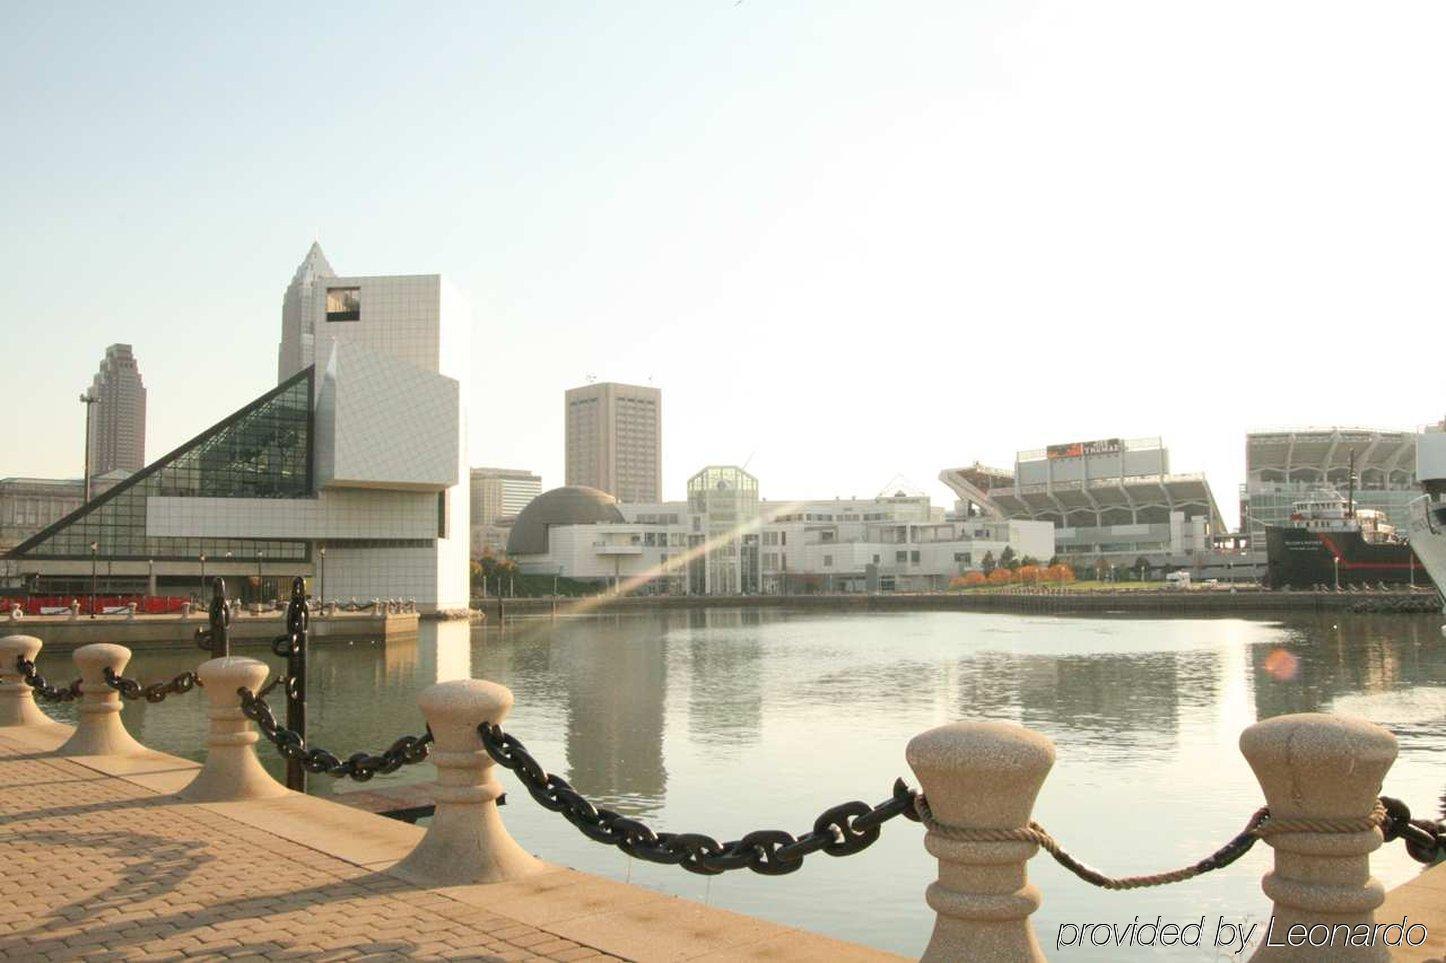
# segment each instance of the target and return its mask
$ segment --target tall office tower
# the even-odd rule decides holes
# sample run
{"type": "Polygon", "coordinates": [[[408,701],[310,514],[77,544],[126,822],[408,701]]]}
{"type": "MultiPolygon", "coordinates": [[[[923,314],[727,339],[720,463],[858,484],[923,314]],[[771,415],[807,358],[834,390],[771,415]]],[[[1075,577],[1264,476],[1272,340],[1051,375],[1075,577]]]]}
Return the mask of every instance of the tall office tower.
{"type": "Polygon", "coordinates": [[[108,347],[89,391],[96,402],[88,406],[90,448],[89,453],[90,474],[92,478],[117,469],[129,472],[139,470],[145,463],[146,391],[130,344],[114,344],[108,347]]]}
{"type": "Polygon", "coordinates": [[[565,397],[566,415],[565,484],[593,487],[606,492],[625,503],[655,503],[661,500],[661,392],[655,388],[614,383],[600,383],[568,390],[565,397]]]}
{"type": "Polygon", "coordinates": [[[313,361],[315,338],[315,299],[317,291],[324,288],[326,281],[336,276],[318,243],[314,242],[296,271],[283,296],[282,315],[282,336],[278,348],[278,383],[296,374],[313,361]]]}

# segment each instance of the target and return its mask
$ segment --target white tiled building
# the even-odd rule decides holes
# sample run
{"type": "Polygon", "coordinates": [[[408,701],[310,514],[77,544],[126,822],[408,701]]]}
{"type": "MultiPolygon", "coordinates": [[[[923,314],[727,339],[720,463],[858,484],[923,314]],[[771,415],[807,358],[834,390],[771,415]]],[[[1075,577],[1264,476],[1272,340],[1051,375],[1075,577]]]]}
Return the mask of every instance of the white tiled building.
{"type": "Polygon", "coordinates": [[[313,575],[312,593],[332,599],[414,598],[424,610],[465,608],[469,600],[466,422],[470,319],[462,297],[439,276],[337,277],[314,244],[284,295],[278,387],[11,551],[22,571],[66,577],[88,568],[93,556],[105,562],[111,591],[123,591],[132,572],[157,570],[161,583],[192,585],[202,564],[212,574],[247,576],[256,596],[281,594],[290,575],[313,575]]]}

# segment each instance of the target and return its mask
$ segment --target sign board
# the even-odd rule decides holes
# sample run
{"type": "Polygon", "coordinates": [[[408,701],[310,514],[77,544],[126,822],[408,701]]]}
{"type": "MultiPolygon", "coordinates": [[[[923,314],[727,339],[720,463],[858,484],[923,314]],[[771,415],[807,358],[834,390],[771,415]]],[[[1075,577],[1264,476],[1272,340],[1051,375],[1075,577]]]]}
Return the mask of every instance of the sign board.
{"type": "Polygon", "coordinates": [[[1052,445],[1046,448],[1047,458],[1051,460],[1066,458],[1076,458],[1096,455],[1115,454],[1122,452],[1122,441],[1118,438],[1110,438],[1091,441],[1052,445]]]}

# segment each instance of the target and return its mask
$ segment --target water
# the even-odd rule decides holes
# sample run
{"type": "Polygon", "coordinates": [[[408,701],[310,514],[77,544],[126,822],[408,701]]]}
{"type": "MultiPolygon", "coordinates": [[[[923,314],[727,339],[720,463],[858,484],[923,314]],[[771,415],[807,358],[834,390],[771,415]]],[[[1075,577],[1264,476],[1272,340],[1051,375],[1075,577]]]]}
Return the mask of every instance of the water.
{"type": "MultiPolygon", "coordinates": [[[[430,682],[473,674],[511,687],[517,704],[507,726],[547,766],[597,802],[662,828],[733,838],[758,827],[806,831],[820,810],[847,799],[882,802],[899,774],[915,784],[902,756],[908,738],[934,725],[963,718],[1006,718],[1053,738],[1059,756],[1036,805],[1036,818],[1083,860],[1112,875],[1154,872],[1194,862],[1238,833],[1262,797],[1237,747],[1238,732],[1259,718],[1300,711],[1336,711],[1370,718],[1397,733],[1402,752],[1385,789],[1427,815],[1446,786],[1446,655],[1438,616],[1321,616],[1286,620],[1073,618],[959,613],[847,614],[702,610],[559,620],[520,620],[500,629],[427,622],[420,638],[387,644],[320,642],[312,647],[311,736],[338,754],[381,748],[398,735],[423,731],[413,695],[430,682]]],[[[504,773],[512,797],[503,815],[515,838],[547,860],[799,927],[911,955],[921,952],[933,921],[921,895],[936,871],[916,824],[894,820],[871,850],[841,860],[818,854],[793,876],[767,878],[744,872],[709,878],[639,862],[586,839],[559,817],[541,809],[504,773]]],[[[1119,951],[1054,948],[1060,923],[1168,920],[1264,919],[1269,907],[1258,886],[1271,857],[1260,845],[1232,868],[1169,887],[1118,894],[1087,887],[1040,854],[1029,870],[1045,897],[1034,923],[1047,953],[1083,959],[1119,958],[1119,951]]],[[[158,705],[128,704],[126,724],[148,746],[199,758],[204,701],[195,694],[158,705]]],[[[151,682],[194,665],[191,653],[140,652],[127,674],[151,682]]],[[[1389,888],[1419,871],[1397,842],[1375,853],[1373,869],[1389,888]]],[[[372,784],[431,779],[425,763],[372,784]]],[[[1216,958],[1213,951],[1161,950],[1173,958],[1216,958]]],[[[315,776],[317,793],[352,787],[315,776]]],[[[42,658],[41,670],[59,678],[58,657],[42,658]]],[[[276,755],[263,743],[263,759],[279,774],[276,755]]]]}

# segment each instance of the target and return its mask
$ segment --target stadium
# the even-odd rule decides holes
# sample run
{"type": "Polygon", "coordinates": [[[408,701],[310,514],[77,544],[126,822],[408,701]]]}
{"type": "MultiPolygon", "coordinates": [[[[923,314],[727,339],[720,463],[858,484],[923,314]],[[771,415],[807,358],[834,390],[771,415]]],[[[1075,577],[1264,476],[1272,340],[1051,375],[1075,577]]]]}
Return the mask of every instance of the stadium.
{"type": "Polygon", "coordinates": [[[1168,451],[1159,437],[1138,439],[1112,438],[1062,444],[1017,453],[1013,473],[978,464],[942,471],[939,478],[958,495],[957,511],[962,514],[1048,521],[1055,525],[1057,550],[1063,558],[1106,557],[1129,562],[1143,555],[1153,564],[1189,564],[1188,557],[1210,553],[1213,538],[1225,532],[1225,525],[1204,474],[1171,474],[1168,451]]]}

